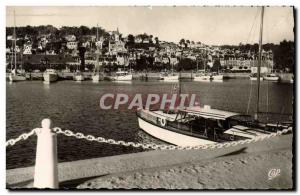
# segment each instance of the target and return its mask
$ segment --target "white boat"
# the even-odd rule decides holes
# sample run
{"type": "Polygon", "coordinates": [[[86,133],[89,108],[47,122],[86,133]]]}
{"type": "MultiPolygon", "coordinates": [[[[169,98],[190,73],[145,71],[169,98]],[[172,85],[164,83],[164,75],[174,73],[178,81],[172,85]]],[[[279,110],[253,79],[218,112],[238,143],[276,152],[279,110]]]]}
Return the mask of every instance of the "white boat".
{"type": "Polygon", "coordinates": [[[211,80],[211,76],[207,74],[196,74],[194,77],[194,81],[199,81],[210,82],[211,80]]]}
{"type": "Polygon", "coordinates": [[[262,78],[265,80],[272,81],[279,81],[279,76],[275,76],[277,75],[273,73],[269,74],[268,74],[262,78]]]}
{"type": "MultiPolygon", "coordinates": [[[[251,81],[257,81],[257,74],[251,74],[249,77],[251,81]]],[[[260,76],[260,81],[264,80],[262,79],[264,78],[260,76]]]]}
{"type": "Polygon", "coordinates": [[[57,81],[58,77],[57,71],[54,69],[46,69],[46,70],[43,74],[44,81],[45,83],[49,83],[57,81]]]}
{"type": "Polygon", "coordinates": [[[223,75],[218,73],[214,73],[211,75],[212,81],[223,81],[223,75]]]}
{"type": "Polygon", "coordinates": [[[80,81],[84,81],[85,79],[83,73],[79,71],[77,71],[74,76],[74,80],[80,82],[80,81]]]}
{"type": "Polygon", "coordinates": [[[25,81],[26,80],[26,76],[23,74],[19,74],[14,71],[13,72],[9,74],[9,78],[10,82],[25,81]]]}
{"type": "Polygon", "coordinates": [[[92,75],[92,82],[97,83],[98,83],[98,82],[103,80],[103,76],[98,73],[99,74],[96,74],[92,75]]]}
{"type": "Polygon", "coordinates": [[[180,77],[179,79],[179,74],[174,73],[174,67],[173,69],[174,64],[172,62],[172,66],[171,71],[169,74],[166,70],[160,73],[160,80],[167,81],[167,82],[169,81],[174,82],[179,81],[180,77]]]}
{"type": "Polygon", "coordinates": [[[198,70],[198,58],[196,59],[197,63],[197,70],[193,80],[196,81],[206,82],[210,82],[212,78],[210,74],[208,72],[207,74],[206,68],[206,64],[205,62],[204,69],[202,70],[198,70]]]}
{"type": "Polygon", "coordinates": [[[162,73],[160,75],[160,80],[169,81],[178,81],[179,79],[179,75],[177,74],[172,73],[174,74],[162,73]]]}
{"type": "MultiPolygon", "coordinates": [[[[100,68],[99,57],[101,52],[100,51],[100,46],[96,44],[97,48],[96,53],[96,63],[94,69],[94,71],[92,77],[92,82],[97,83],[100,81],[104,80],[103,74],[102,76],[100,73],[100,68]]],[[[97,31],[96,38],[97,42],[99,41],[98,28],[98,23],[97,26],[97,31]]]]}
{"type": "Polygon", "coordinates": [[[257,126],[255,128],[255,124],[250,116],[241,115],[237,113],[224,111],[210,108],[210,106],[204,106],[203,108],[197,107],[186,109],[181,109],[176,112],[172,111],[152,110],[141,109],[137,112],[139,128],[152,136],[168,143],[180,146],[192,146],[209,144],[246,139],[251,139],[261,135],[270,134],[257,126]],[[249,127],[245,124],[251,125],[249,127]]]}
{"type": "Polygon", "coordinates": [[[116,74],[117,75],[111,78],[115,81],[131,81],[133,79],[133,75],[131,74],[127,71],[117,71],[116,74]]]}

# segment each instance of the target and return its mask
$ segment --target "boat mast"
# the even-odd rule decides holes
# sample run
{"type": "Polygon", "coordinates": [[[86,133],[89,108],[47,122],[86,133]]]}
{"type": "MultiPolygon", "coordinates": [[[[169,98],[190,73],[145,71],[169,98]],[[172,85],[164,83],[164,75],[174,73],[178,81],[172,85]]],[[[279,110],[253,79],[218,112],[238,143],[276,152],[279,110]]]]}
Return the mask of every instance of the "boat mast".
{"type": "Polygon", "coordinates": [[[14,72],[16,75],[17,69],[17,62],[16,57],[17,59],[16,52],[16,26],[15,13],[15,9],[14,11],[14,25],[13,34],[14,48],[14,68],[15,68],[14,72]]]}
{"type": "MultiPolygon", "coordinates": [[[[96,51],[97,53],[96,57],[97,59],[96,58],[97,62],[97,72],[99,75],[99,47],[100,46],[96,45],[97,49],[96,51]]],[[[99,40],[98,29],[98,23],[97,26],[97,31],[96,40],[96,44],[99,40]]],[[[96,67],[95,68],[96,70],[96,67]]]]}
{"type": "Polygon", "coordinates": [[[197,69],[197,74],[198,72],[198,56],[196,57],[197,69]]]}
{"type": "Polygon", "coordinates": [[[264,11],[264,7],[262,7],[261,12],[261,21],[260,28],[259,45],[259,54],[258,59],[257,76],[257,95],[256,110],[255,117],[254,115],[256,122],[258,119],[259,107],[259,103],[260,87],[260,77],[261,69],[260,71],[261,66],[262,58],[261,60],[262,56],[262,43],[263,29],[263,25],[264,11]]]}

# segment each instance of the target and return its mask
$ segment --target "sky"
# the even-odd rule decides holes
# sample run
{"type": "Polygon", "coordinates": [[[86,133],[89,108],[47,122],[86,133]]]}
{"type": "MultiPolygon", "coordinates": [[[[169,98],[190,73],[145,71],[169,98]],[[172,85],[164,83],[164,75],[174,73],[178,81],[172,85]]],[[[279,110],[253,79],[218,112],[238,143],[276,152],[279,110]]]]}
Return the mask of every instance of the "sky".
{"type": "MultiPolygon", "coordinates": [[[[109,31],[118,29],[125,37],[129,34],[137,35],[143,33],[151,34],[160,38],[160,40],[178,42],[182,38],[192,41],[199,41],[206,44],[215,45],[223,45],[225,44],[236,45],[240,43],[258,43],[259,35],[260,15],[261,11],[261,7],[213,7],[191,6],[167,7],[163,6],[157,7],[142,7],[126,6],[106,7],[86,6],[82,7],[60,6],[53,7],[21,6],[16,7],[8,6],[6,9],[6,26],[13,26],[13,9],[16,13],[16,26],[24,26],[29,25],[34,26],[51,24],[56,27],[67,26],[80,26],[82,25],[90,27],[99,25],[101,27],[109,31]]],[[[264,17],[263,43],[278,43],[283,40],[294,40],[294,29],[293,7],[266,7],[264,17]]]]}

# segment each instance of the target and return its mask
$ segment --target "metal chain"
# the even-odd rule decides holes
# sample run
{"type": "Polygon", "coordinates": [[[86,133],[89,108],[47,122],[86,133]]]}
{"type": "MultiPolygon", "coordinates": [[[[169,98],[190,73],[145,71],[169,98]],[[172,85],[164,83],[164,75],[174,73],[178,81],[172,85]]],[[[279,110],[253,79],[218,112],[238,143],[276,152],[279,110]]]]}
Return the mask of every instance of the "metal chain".
{"type": "Polygon", "coordinates": [[[39,128],[35,128],[37,129],[34,129],[27,133],[24,133],[18,136],[18,138],[14,139],[10,139],[7,141],[6,142],[6,147],[15,145],[16,143],[22,140],[26,140],[31,136],[35,134],[37,130],[41,129],[39,128]]]}
{"type": "Polygon", "coordinates": [[[111,139],[106,139],[102,137],[96,137],[92,135],[83,135],[85,134],[79,132],[75,133],[73,131],[69,130],[63,130],[58,127],[54,127],[53,131],[58,134],[62,134],[69,137],[74,137],[78,139],[84,139],[91,142],[95,141],[95,142],[111,144],[116,145],[129,146],[133,147],[138,148],[140,147],[144,149],[163,150],[182,150],[203,149],[211,149],[228,147],[252,143],[260,141],[284,134],[289,133],[287,132],[292,132],[292,128],[285,129],[281,131],[277,131],[276,133],[271,133],[267,135],[264,135],[258,136],[252,139],[247,139],[243,140],[226,142],[222,143],[218,143],[202,145],[192,146],[182,146],[168,145],[148,144],[136,143],[132,142],[118,141],[111,139]]]}

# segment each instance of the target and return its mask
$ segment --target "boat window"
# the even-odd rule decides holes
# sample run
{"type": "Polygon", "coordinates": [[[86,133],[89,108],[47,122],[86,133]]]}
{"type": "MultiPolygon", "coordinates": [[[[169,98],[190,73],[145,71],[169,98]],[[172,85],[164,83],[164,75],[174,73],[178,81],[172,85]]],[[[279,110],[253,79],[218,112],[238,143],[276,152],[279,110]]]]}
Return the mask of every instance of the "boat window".
{"type": "Polygon", "coordinates": [[[249,115],[235,115],[237,116],[233,116],[228,119],[227,120],[229,124],[230,127],[238,125],[249,125],[254,123],[254,122],[253,118],[249,115]]]}

